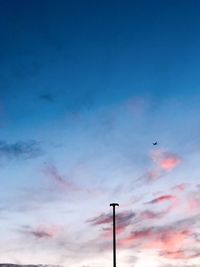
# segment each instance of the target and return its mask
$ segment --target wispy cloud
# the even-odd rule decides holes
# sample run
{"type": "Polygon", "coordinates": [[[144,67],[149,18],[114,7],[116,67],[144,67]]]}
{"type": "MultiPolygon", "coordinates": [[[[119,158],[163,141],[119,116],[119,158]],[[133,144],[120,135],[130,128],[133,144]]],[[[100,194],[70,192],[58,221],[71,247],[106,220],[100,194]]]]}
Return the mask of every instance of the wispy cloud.
{"type": "Polygon", "coordinates": [[[168,201],[175,201],[176,199],[176,197],[172,195],[163,195],[150,201],[145,204],[155,204],[162,203],[168,201]]]}
{"type": "Polygon", "coordinates": [[[195,258],[200,257],[200,249],[195,249],[197,248],[191,249],[191,248],[189,249],[182,249],[175,251],[171,251],[173,252],[169,251],[162,252],[161,251],[160,256],[171,259],[183,259],[181,260],[191,259],[195,258]]]}
{"type": "Polygon", "coordinates": [[[185,240],[190,237],[191,233],[189,230],[182,228],[160,227],[149,227],[151,228],[146,228],[134,231],[131,232],[127,237],[120,240],[119,243],[121,247],[126,247],[130,248],[135,246],[139,248],[148,249],[156,249],[165,252],[170,252],[177,251],[182,245],[185,240]]]}
{"type": "Polygon", "coordinates": [[[165,252],[173,252],[181,248],[185,241],[189,238],[191,234],[190,230],[186,229],[165,228],[159,228],[161,229],[156,229],[156,231],[152,231],[150,240],[148,240],[146,244],[142,244],[144,245],[144,248],[154,249],[158,249],[165,252]]]}
{"type": "Polygon", "coordinates": [[[96,197],[102,195],[103,193],[102,189],[98,187],[91,187],[81,186],[75,181],[71,179],[71,176],[67,175],[61,174],[59,169],[56,166],[56,165],[50,162],[46,162],[42,168],[42,171],[44,175],[50,179],[50,181],[56,185],[55,189],[59,189],[60,192],[65,192],[67,191],[69,193],[78,193],[80,198],[81,194],[83,196],[91,196],[96,197]]]}
{"type": "Polygon", "coordinates": [[[200,250],[198,238],[195,238],[199,235],[198,231],[196,232],[199,215],[191,217],[187,219],[181,220],[168,225],[160,226],[145,227],[141,228],[140,224],[133,226],[139,228],[124,236],[120,237],[118,243],[118,247],[125,249],[136,248],[142,250],[148,250],[157,251],[159,256],[163,258],[176,260],[181,259],[191,259],[200,257],[200,250]]]}
{"type": "Polygon", "coordinates": [[[150,158],[153,164],[154,165],[152,169],[146,172],[147,173],[143,175],[142,178],[149,182],[153,182],[157,180],[165,175],[169,172],[176,168],[181,162],[181,157],[174,153],[160,149],[155,149],[157,150],[152,150],[150,153],[150,158]]]}
{"type": "Polygon", "coordinates": [[[166,209],[166,210],[158,212],[156,212],[149,210],[145,210],[140,213],[138,217],[139,217],[139,221],[151,220],[155,219],[153,220],[157,219],[161,219],[166,215],[168,214],[168,209],[166,209]]]}
{"type": "MultiPolygon", "coordinates": [[[[124,231],[131,223],[134,218],[135,218],[136,214],[130,210],[131,211],[126,211],[116,214],[116,230],[118,234],[124,231]]],[[[113,217],[112,213],[103,213],[98,216],[91,219],[87,220],[87,222],[94,226],[95,225],[104,225],[112,223],[113,219],[113,217]]],[[[111,227],[104,227],[103,230],[104,231],[103,236],[106,237],[111,235],[112,231],[111,227]]]]}
{"type": "Polygon", "coordinates": [[[188,194],[186,203],[187,207],[187,211],[189,214],[198,213],[200,212],[200,194],[199,190],[195,190],[193,191],[192,191],[188,194]]]}
{"type": "Polygon", "coordinates": [[[14,143],[8,143],[4,141],[0,141],[0,158],[13,159],[28,159],[37,157],[42,155],[43,153],[40,147],[39,148],[39,143],[33,140],[25,142],[26,141],[21,141],[14,143]]]}
{"type": "Polygon", "coordinates": [[[143,228],[145,229],[137,230],[132,232],[124,238],[120,239],[118,242],[119,247],[124,248],[130,248],[135,246],[139,246],[140,245],[139,241],[144,240],[148,238],[152,235],[152,228],[143,228]]]}
{"type": "Polygon", "coordinates": [[[33,237],[37,239],[52,239],[56,237],[57,237],[60,232],[60,228],[59,228],[55,226],[40,226],[35,228],[30,226],[23,226],[21,230],[19,231],[26,235],[30,237],[32,236],[33,237]]]}
{"type": "Polygon", "coordinates": [[[163,217],[174,210],[175,208],[176,210],[178,206],[179,208],[180,201],[176,196],[172,195],[162,195],[159,197],[155,198],[150,201],[145,203],[145,204],[149,204],[154,205],[158,204],[162,206],[164,205],[164,207],[167,202],[168,206],[165,210],[158,212],[155,213],[155,218],[161,218],[163,217]]]}
{"type": "Polygon", "coordinates": [[[70,180],[71,179],[65,177],[64,175],[60,174],[59,170],[57,168],[54,164],[50,163],[46,163],[44,167],[43,168],[43,173],[53,181],[62,189],[72,191],[76,191],[80,189],[70,180]]]}
{"type": "Polygon", "coordinates": [[[172,190],[175,191],[179,192],[183,192],[191,185],[188,183],[183,183],[179,184],[175,186],[172,187],[172,190]]]}

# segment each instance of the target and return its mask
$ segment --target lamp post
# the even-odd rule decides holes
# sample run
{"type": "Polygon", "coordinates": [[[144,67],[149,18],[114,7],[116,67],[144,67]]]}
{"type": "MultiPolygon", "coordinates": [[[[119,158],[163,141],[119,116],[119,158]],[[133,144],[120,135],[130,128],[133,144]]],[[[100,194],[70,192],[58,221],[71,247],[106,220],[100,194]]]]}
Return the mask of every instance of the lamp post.
{"type": "Polygon", "coordinates": [[[117,203],[112,203],[109,205],[113,207],[113,267],[116,267],[116,232],[115,217],[115,207],[120,205],[117,203]]]}

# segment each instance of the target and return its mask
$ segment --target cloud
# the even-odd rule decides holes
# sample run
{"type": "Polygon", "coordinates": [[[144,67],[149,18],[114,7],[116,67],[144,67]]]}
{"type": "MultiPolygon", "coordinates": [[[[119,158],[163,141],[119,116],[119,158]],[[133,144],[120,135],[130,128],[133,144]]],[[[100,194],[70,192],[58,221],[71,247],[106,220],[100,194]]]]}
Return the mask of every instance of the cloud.
{"type": "Polygon", "coordinates": [[[181,228],[187,228],[187,227],[191,229],[193,226],[193,228],[199,226],[200,226],[200,213],[199,213],[197,214],[196,214],[192,216],[176,221],[173,225],[174,227],[181,228]]]}
{"type": "Polygon", "coordinates": [[[102,214],[98,216],[91,219],[88,219],[87,222],[91,223],[93,225],[99,225],[104,224],[111,223],[113,219],[112,214],[113,213],[102,213],[102,214]]]}
{"type": "Polygon", "coordinates": [[[144,245],[145,248],[160,250],[166,252],[173,252],[181,248],[185,241],[190,237],[191,233],[189,230],[185,229],[161,229],[161,231],[157,231],[153,233],[152,232],[151,240],[150,240],[145,244],[144,245]]]}
{"type": "Polygon", "coordinates": [[[190,214],[193,213],[199,213],[200,211],[200,197],[199,192],[200,194],[199,190],[194,190],[196,191],[191,191],[189,195],[188,196],[186,204],[187,204],[187,210],[190,214]]]}
{"type": "Polygon", "coordinates": [[[178,264],[174,265],[170,264],[159,265],[159,267],[178,267],[176,266],[181,267],[199,267],[199,265],[193,264],[191,265],[190,263],[190,265],[185,262],[184,263],[177,265],[178,264]]]}
{"type": "Polygon", "coordinates": [[[42,171],[45,176],[49,178],[51,182],[55,184],[54,192],[56,189],[60,192],[77,193],[79,198],[80,197],[95,197],[95,198],[100,196],[106,192],[99,187],[92,187],[80,186],[66,175],[61,174],[57,167],[52,163],[48,162],[45,162],[44,166],[42,167],[42,171]]]}
{"type": "Polygon", "coordinates": [[[200,257],[200,248],[199,250],[197,249],[179,249],[181,250],[174,251],[170,252],[172,251],[161,252],[160,255],[160,256],[171,259],[185,259],[183,260],[187,259],[191,259],[195,258],[200,257]]]}
{"type": "Polygon", "coordinates": [[[189,230],[182,228],[182,229],[167,227],[149,227],[151,228],[146,228],[139,230],[133,231],[127,236],[126,237],[119,240],[119,246],[123,248],[127,248],[136,247],[144,249],[157,250],[163,252],[161,253],[172,252],[179,250],[185,241],[191,236],[191,232],[189,230]]]}
{"type": "Polygon", "coordinates": [[[159,149],[151,151],[150,155],[150,159],[151,159],[154,165],[154,166],[151,170],[147,171],[147,173],[142,176],[142,178],[149,182],[152,182],[157,180],[165,175],[169,172],[176,168],[181,162],[181,158],[176,154],[166,151],[159,149]]]}
{"type": "Polygon", "coordinates": [[[198,256],[198,250],[199,242],[198,238],[199,232],[197,231],[199,223],[199,214],[188,218],[171,223],[171,224],[162,226],[146,227],[140,227],[140,224],[135,224],[133,228],[139,227],[139,228],[126,234],[119,238],[118,243],[119,247],[123,249],[138,248],[136,249],[151,250],[157,251],[162,255],[166,257],[176,258],[181,257],[180,251],[182,250],[182,257],[186,257],[190,258],[198,256]],[[194,249],[191,249],[191,244],[193,245],[194,249]],[[183,254],[183,249],[185,250],[184,255],[183,254]],[[177,254],[179,250],[179,255],[177,254]]]}
{"type": "Polygon", "coordinates": [[[145,203],[146,204],[150,204],[154,205],[157,204],[161,204],[165,203],[164,204],[169,202],[169,204],[168,209],[167,207],[164,211],[158,212],[160,213],[155,214],[155,218],[158,217],[156,218],[161,218],[168,214],[168,213],[172,211],[178,207],[180,206],[180,202],[178,198],[176,196],[172,195],[162,195],[162,196],[155,198],[154,199],[150,201],[145,203]]]}
{"type": "Polygon", "coordinates": [[[200,234],[196,231],[194,237],[194,232],[196,228],[196,224],[199,220],[199,215],[182,220],[181,220],[169,225],[163,226],[150,227],[142,228],[132,231],[128,235],[120,237],[118,243],[119,248],[124,249],[129,249],[133,248],[142,251],[149,250],[156,251],[159,256],[166,259],[173,260],[184,260],[195,259],[200,257],[200,252],[198,236],[200,234]]]}
{"type": "Polygon", "coordinates": [[[139,242],[151,236],[152,234],[152,228],[145,228],[145,229],[133,231],[127,236],[126,237],[119,240],[118,243],[119,247],[122,248],[130,248],[136,246],[140,247],[139,246],[139,242]]]}
{"type": "Polygon", "coordinates": [[[145,204],[157,204],[162,203],[168,201],[175,201],[176,199],[176,197],[172,195],[163,195],[150,201],[145,204]]]}
{"type": "Polygon", "coordinates": [[[167,210],[159,212],[156,212],[148,210],[142,211],[139,215],[139,220],[143,221],[141,220],[156,219],[162,219],[168,212],[168,208],[167,210]]]}
{"type": "Polygon", "coordinates": [[[153,161],[157,166],[158,167],[162,170],[166,171],[170,171],[174,169],[181,161],[180,157],[177,155],[173,153],[160,150],[156,150],[152,152],[150,156],[153,161]]]}
{"type": "Polygon", "coordinates": [[[53,233],[50,232],[45,230],[36,230],[34,231],[30,231],[30,235],[31,234],[36,237],[39,238],[52,238],[53,237],[53,233]]]}
{"type": "Polygon", "coordinates": [[[183,192],[188,188],[190,184],[188,183],[182,183],[177,185],[173,187],[172,186],[172,190],[179,192],[183,192]]]}
{"type": "MultiPolygon", "coordinates": [[[[135,217],[135,213],[131,211],[123,211],[125,212],[121,212],[117,214],[116,215],[116,221],[118,225],[128,225],[131,220],[135,217]]],[[[112,213],[102,213],[102,214],[98,216],[88,220],[92,225],[97,225],[111,223],[113,221],[113,217],[112,213]]]]}
{"type": "MultiPolygon", "coordinates": [[[[125,211],[117,214],[116,215],[116,232],[119,234],[125,230],[132,222],[136,215],[134,212],[130,211],[125,211]]],[[[87,222],[94,226],[97,225],[103,225],[112,223],[113,219],[113,217],[112,213],[104,213],[100,215],[91,219],[87,220],[87,222]]],[[[104,234],[103,232],[103,237],[107,237],[111,236],[112,232],[112,228],[110,227],[105,227],[103,228],[104,234]]]]}
{"type": "Polygon", "coordinates": [[[148,171],[145,176],[145,177],[148,181],[152,181],[151,182],[156,180],[162,177],[163,175],[163,174],[160,169],[153,169],[155,170],[148,171]]]}
{"type": "Polygon", "coordinates": [[[26,142],[22,141],[21,141],[14,143],[8,143],[4,141],[0,141],[0,156],[1,158],[12,159],[28,159],[37,157],[42,155],[43,154],[37,142],[33,140],[29,141],[26,142]]]}
{"type": "Polygon", "coordinates": [[[195,198],[190,198],[188,201],[188,211],[191,212],[195,212],[200,211],[200,198],[193,197],[195,198]]]}
{"type": "Polygon", "coordinates": [[[22,232],[27,236],[31,236],[37,239],[52,239],[58,236],[60,232],[60,228],[59,228],[56,226],[41,226],[36,228],[32,228],[29,226],[23,226],[21,230],[19,231],[22,232]]]}
{"type": "Polygon", "coordinates": [[[56,182],[57,185],[60,186],[61,189],[72,191],[76,191],[80,189],[73,183],[73,182],[68,179],[67,179],[62,175],[59,172],[56,166],[50,163],[46,163],[44,168],[43,169],[43,173],[44,171],[45,175],[52,179],[52,181],[56,182]]]}

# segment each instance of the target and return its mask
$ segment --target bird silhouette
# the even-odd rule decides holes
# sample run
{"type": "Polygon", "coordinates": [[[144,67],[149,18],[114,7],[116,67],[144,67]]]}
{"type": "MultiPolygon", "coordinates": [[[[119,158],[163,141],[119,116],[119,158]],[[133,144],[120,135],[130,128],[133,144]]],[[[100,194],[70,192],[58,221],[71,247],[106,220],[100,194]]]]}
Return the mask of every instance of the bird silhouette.
{"type": "Polygon", "coordinates": [[[154,146],[158,144],[157,140],[156,142],[151,143],[154,145],[154,146]]]}

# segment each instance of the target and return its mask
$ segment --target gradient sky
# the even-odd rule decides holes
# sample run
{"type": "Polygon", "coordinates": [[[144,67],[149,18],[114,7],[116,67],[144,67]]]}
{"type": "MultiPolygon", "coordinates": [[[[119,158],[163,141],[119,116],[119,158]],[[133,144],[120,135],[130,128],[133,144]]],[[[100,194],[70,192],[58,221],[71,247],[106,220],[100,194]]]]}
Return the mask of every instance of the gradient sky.
{"type": "Polygon", "coordinates": [[[87,0],[59,1],[35,0],[0,0],[0,216],[0,262],[28,264],[58,264],[67,267],[112,267],[112,216],[110,202],[117,202],[121,205],[117,209],[117,260],[120,267],[173,267],[199,266],[200,254],[200,103],[200,0],[194,0],[105,0],[97,1],[87,0]],[[151,145],[155,141],[159,142],[157,146],[151,145]]]}

